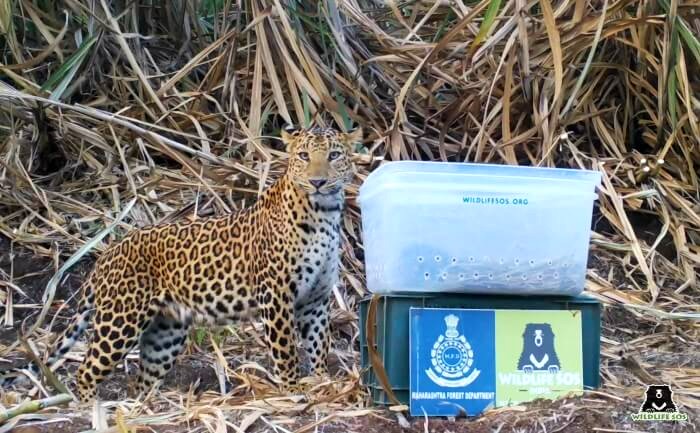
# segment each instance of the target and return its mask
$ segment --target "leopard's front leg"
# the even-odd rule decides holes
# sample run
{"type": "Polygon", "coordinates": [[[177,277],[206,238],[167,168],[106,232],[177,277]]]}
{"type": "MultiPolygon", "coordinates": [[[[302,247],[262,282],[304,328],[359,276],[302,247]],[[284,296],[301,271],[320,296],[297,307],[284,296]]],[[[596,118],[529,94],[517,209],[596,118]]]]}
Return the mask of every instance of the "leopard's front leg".
{"type": "Polygon", "coordinates": [[[320,376],[324,376],[328,375],[328,368],[327,359],[331,344],[330,333],[330,295],[326,290],[320,297],[306,304],[302,304],[296,308],[296,317],[302,344],[306,352],[311,369],[311,373],[320,376]]]}
{"type": "Polygon", "coordinates": [[[291,392],[299,392],[299,358],[294,333],[294,312],[291,291],[287,290],[276,291],[270,290],[261,296],[262,300],[261,308],[267,343],[269,347],[274,367],[274,372],[281,381],[284,389],[291,392]]]}

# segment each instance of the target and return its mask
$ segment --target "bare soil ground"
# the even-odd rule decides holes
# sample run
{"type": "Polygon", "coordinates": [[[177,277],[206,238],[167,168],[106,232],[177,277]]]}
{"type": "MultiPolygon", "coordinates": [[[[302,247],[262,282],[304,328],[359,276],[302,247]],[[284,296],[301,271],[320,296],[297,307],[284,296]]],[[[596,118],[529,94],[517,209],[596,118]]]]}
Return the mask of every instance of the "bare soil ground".
{"type": "MultiPolygon", "coordinates": [[[[578,398],[565,399],[555,402],[534,402],[525,406],[493,411],[474,419],[407,418],[388,409],[372,407],[367,398],[360,405],[372,410],[361,415],[340,412],[324,413],[315,409],[313,404],[291,416],[281,414],[273,422],[260,416],[246,431],[253,432],[319,432],[332,433],[351,432],[376,433],[411,432],[569,432],[574,433],[605,432],[697,432],[700,415],[697,396],[687,390],[677,393],[676,401],[690,417],[690,422],[634,423],[629,415],[638,411],[644,391],[644,384],[652,380],[661,382],[669,378],[669,371],[687,368],[700,369],[700,355],[696,352],[683,350],[683,337],[672,328],[651,320],[645,320],[620,307],[605,306],[603,318],[603,348],[601,368],[604,385],[601,389],[578,398]],[[636,350],[634,344],[641,338],[657,338],[656,350],[636,350]]],[[[52,262],[12,248],[5,238],[0,237],[0,267],[23,291],[14,295],[15,310],[14,325],[0,330],[0,344],[7,346],[15,341],[23,322],[33,323],[47,283],[55,271],[52,262]]],[[[206,346],[192,348],[180,358],[161,389],[167,392],[178,392],[185,396],[197,398],[204,393],[216,393],[220,389],[217,375],[211,363],[200,351],[206,346]]],[[[11,431],[17,433],[35,433],[54,432],[77,433],[91,430],[91,412],[89,408],[68,406],[25,417],[11,431]]],[[[91,259],[85,259],[73,268],[60,286],[50,318],[62,303],[67,302],[55,322],[54,330],[60,330],[72,313],[75,302],[74,297],[91,264],[91,259]]],[[[127,424],[130,432],[147,431],[162,433],[181,433],[207,430],[200,421],[186,422],[181,420],[173,423],[167,421],[147,425],[127,424]]],[[[102,399],[117,400],[125,397],[127,377],[121,369],[101,386],[100,395],[102,399]]],[[[69,378],[78,366],[77,362],[67,362],[62,370],[69,378]]],[[[8,355],[3,360],[1,368],[18,362],[18,356],[8,355]]],[[[152,408],[154,414],[159,413],[157,405],[152,408]]],[[[230,426],[228,431],[237,431],[230,426]]]]}

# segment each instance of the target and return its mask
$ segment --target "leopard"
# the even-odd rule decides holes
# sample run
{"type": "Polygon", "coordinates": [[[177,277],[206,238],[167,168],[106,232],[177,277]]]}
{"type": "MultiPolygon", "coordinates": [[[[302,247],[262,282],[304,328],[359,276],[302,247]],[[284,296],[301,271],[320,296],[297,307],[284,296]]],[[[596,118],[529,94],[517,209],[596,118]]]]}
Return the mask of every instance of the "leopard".
{"type": "MultiPolygon", "coordinates": [[[[310,375],[327,376],[330,345],[330,308],[333,287],[339,282],[342,215],[345,209],[345,190],[354,175],[352,152],[362,140],[362,127],[344,131],[330,127],[282,128],[280,136],[288,156],[286,169],[252,204],[230,213],[151,225],[131,230],[101,253],[81,287],[79,306],[45,364],[50,368],[69,351],[87,329],[92,325],[92,335],[76,376],[77,400],[86,402],[97,398],[97,387],[137,345],[139,352],[139,365],[135,390],[140,395],[159,387],[185,346],[190,329],[196,324],[225,325],[256,317],[261,322],[276,384],[285,392],[302,391],[300,361],[303,350],[310,375]]],[[[36,375],[41,371],[36,364],[32,362],[4,373],[3,387],[10,385],[24,370],[36,375]]]]}

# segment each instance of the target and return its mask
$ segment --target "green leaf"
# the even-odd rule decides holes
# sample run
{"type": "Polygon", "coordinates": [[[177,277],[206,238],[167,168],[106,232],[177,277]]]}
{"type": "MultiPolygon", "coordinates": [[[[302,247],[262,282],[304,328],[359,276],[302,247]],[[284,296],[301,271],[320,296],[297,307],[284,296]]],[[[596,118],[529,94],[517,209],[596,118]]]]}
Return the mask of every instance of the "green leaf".
{"type": "Polygon", "coordinates": [[[675,25],[671,37],[671,55],[669,61],[669,63],[667,90],[668,108],[672,127],[674,128],[677,123],[678,103],[677,90],[679,77],[677,76],[676,67],[677,62],[680,57],[680,47],[678,26],[675,25]]]}
{"type": "Polygon", "coordinates": [[[485,39],[487,35],[497,16],[501,4],[501,0],[491,0],[489,4],[488,8],[485,13],[484,19],[475,38],[472,43],[470,49],[470,55],[474,53],[478,47],[485,39]]]}
{"type": "Polygon", "coordinates": [[[67,59],[49,78],[40,88],[41,91],[52,91],[49,99],[58,101],[65,90],[72,80],[78,70],[89,53],[91,48],[97,40],[93,35],[83,42],[76,52],[67,59]]]}
{"type": "Polygon", "coordinates": [[[668,106],[671,124],[674,129],[677,122],[677,103],[678,105],[677,96],[677,77],[674,69],[669,75],[667,95],[668,99],[668,106]]]}
{"type": "MultiPolygon", "coordinates": [[[[677,15],[675,24],[680,36],[695,58],[699,65],[700,63],[700,42],[693,32],[688,26],[685,20],[677,15]]],[[[668,0],[659,0],[665,12],[669,11],[670,7],[668,0]]]]}
{"type": "MultiPolygon", "coordinates": [[[[672,129],[677,124],[678,102],[677,92],[678,86],[678,81],[681,77],[677,76],[676,67],[680,54],[681,47],[680,42],[681,25],[682,19],[676,15],[670,23],[670,51],[667,74],[666,93],[667,91],[668,110],[672,129]]],[[[661,0],[662,5],[668,14],[669,6],[666,0],[661,0]]],[[[670,20],[672,16],[666,16],[670,20]]]]}
{"type": "Polygon", "coordinates": [[[225,4],[225,0],[205,0],[201,2],[199,14],[200,12],[200,18],[207,18],[211,17],[224,8],[225,4]]]}

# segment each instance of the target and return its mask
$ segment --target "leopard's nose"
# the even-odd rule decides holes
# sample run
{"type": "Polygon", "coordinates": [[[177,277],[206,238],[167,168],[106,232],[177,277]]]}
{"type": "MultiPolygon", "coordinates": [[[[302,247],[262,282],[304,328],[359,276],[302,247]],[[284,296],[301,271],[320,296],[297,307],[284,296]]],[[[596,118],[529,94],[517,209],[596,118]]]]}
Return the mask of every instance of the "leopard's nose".
{"type": "Polygon", "coordinates": [[[310,179],[309,182],[317,189],[321,188],[321,187],[327,183],[327,180],[325,179],[310,179]]]}

